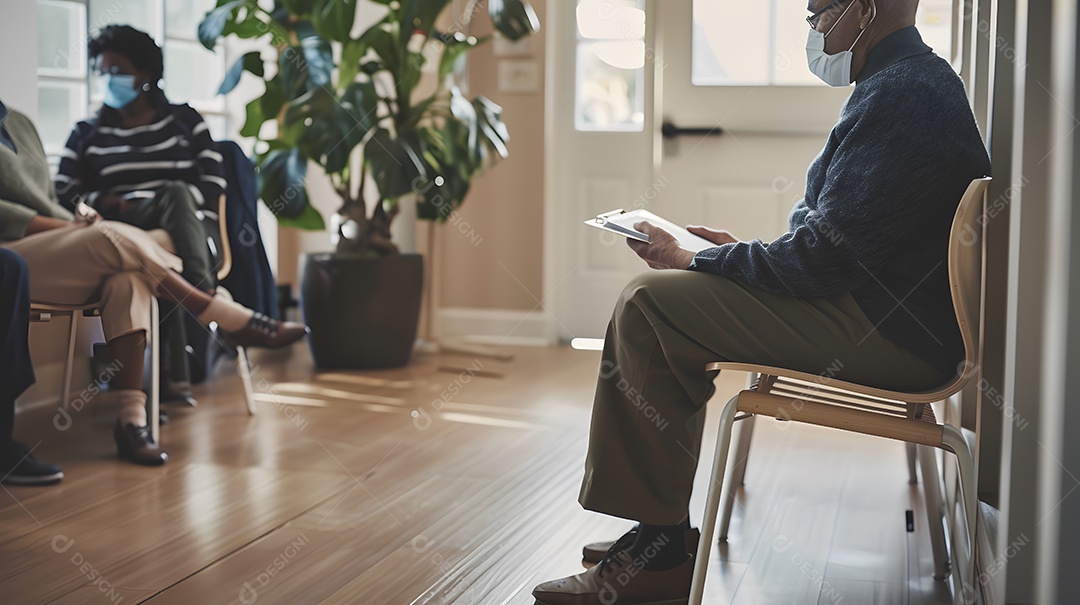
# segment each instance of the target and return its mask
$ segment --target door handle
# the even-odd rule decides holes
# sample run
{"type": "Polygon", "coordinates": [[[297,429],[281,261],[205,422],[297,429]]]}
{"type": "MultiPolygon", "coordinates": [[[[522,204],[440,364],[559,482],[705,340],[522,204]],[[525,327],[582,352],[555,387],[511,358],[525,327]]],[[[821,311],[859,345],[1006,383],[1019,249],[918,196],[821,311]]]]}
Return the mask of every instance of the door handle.
{"type": "Polygon", "coordinates": [[[664,139],[673,139],[682,136],[720,136],[724,134],[723,128],[719,126],[711,127],[698,127],[682,128],[669,121],[663,121],[661,129],[661,133],[664,139]]]}

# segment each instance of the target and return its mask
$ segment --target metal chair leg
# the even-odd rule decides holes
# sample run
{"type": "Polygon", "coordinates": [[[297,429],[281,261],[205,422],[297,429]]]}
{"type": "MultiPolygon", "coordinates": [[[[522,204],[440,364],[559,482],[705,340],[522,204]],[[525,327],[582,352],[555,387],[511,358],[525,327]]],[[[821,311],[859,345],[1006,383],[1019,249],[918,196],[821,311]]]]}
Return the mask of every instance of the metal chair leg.
{"type": "Polygon", "coordinates": [[[68,409],[70,404],[71,387],[78,326],[78,312],[71,310],[70,315],[69,334],[66,359],[62,387],[61,404],[64,409],[68,409]]]}
{"type": "Polygon", "coordinates": [[[160,313],[157,298],[151,298],[151,326],[150,333],[151,369],[150,392],[148,398],[148,417],[154,441],[160,444],[160,361],[161,357],[160,342],[160,313]]]}
{"type": "Polygon", "coordinates": [[[241,379],[248,414],[253,417],[256,413],[256,409],[254,399],[254,388],[252,383],[250,361],[245,347],[237,347],[238,358],[237,359],[238,365],[237,369],[241,379]]]}
{"type": "MultiPolygon", "coordinates": [[[[246,406],[248,414],[252,416],[256,414],[256,409],[254,399],[254,390],[251,378],[251,369],[249,359],[245,348],[241,347],[237,347],[238,359],[238,372],[240,376],[244,393],[246,406]]],[[[216,292],[230,301],[234,299],[230,292],[225,288],[219,285],[216,292]]]]}
{"type": "Polygon", "coordinates": [[[957,460],[961,487],[961,499],[964,509],[967,544],[955,544],[953,548],[957,571],[961,574],[958,584],[966,592],[970,591],[977,595],[979,590],[974,575],[978,502],[973,457],[966,441],[959,429],[947,424],[943,428],[942,442],[945,449],[955,454],[957,460]]]}
{"type": "Polygon", "coordinates": [[[915,443],[906,443],[907,458],[909,474],[909,484],[914,485],[918,484],[918,476],[917,472],[918,460],[918,456],[915,443]]]}
{"type": "Polygon", "coordinates": [[[739,395],[735,395],[724,407],[720,417],[719,432],[713,462],[712,475],[707,493],[705,513],[701,525],[701,531],[689,601],[689,605],[701,605],[715,529],[730,445],[732,429],[738,406],[739,395]]]}
{"type": "Polygon", "coordinates": [[[724,495],[723,508],[720,516],[719,527],[719,541],[726,541],[728,537],[728,531],[738,490],[743,486],[752,439],[756,416],[752,416],[740,421],[740,425],[729,483],[729,488],[724,495]]]}
{"type": "Polygon", "coordinates": [[[943,509],[941,497],[941,484],[937,466],[936,448],[928,446],[907,445],[917,447],[916,457],[922,472],[926,518],[928,523],[934,561],[934,579],[940,581],[944,581],[949,573],[949,556],[947,551],[945,531],[943,524],[943,509]]]}

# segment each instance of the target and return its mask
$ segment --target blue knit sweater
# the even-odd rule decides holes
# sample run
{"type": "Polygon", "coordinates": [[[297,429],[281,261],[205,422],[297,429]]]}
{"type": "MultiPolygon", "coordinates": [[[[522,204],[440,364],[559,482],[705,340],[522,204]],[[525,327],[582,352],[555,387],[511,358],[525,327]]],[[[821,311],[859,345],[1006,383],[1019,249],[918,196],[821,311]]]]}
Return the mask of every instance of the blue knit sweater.
{"type": "Polygon", "coordinates": [[[698,253],[690,269],[718,274],[774,293],[796,297],[827,297],[849,292],[884,337],[915,354],[950,376],[965,355],[949,292],[947,254],[951,222],[961,196],[972,180],[989,174],[990,162],[961,80],[946,61],[932,53],[913,26],[891,34],[876,45],[823,150],[808,169],[806,194],[789,215],[789,231],[774,242],[748,241],[711,248],[698,253]]]}

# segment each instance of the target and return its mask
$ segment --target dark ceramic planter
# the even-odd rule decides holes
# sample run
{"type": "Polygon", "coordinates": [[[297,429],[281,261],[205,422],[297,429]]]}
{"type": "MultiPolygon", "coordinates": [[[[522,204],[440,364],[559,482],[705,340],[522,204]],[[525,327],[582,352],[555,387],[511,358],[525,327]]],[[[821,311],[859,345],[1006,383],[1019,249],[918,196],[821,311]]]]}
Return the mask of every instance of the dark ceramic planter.
{"type": "Polygon", "coordinates": [[[416,339],[423,287],[423,260],[420,254],[403,254],[377,258],[322,253],[303,255],[304,273],[301,286],[301,304],[305,321],[311,330],[309,342],[316,366],[322,369],[367,369],[400,367],[408,362],[416,339]]]}

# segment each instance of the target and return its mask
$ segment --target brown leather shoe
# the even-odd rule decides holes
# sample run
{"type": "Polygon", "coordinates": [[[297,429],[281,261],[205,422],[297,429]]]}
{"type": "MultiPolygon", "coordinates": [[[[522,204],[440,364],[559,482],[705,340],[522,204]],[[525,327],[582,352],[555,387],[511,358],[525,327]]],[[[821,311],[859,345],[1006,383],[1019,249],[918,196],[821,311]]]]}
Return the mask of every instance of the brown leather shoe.
{"type": "Polygon", "coordinates": [[[309,330],[307,326],[296,322],[282,322],[259,313],[255,313],[244,328],[235,332],[222,331],[224,343],[232,346],[272,348],[271,349],[283,347],[293,343],[306,335],[309,330]]]}
{"type": "Polygon", "coordinates": [[[693,555],[674,569],[662,571],[648,571],[643,569],[644,561],[632,559],[626,549],[611,552],[597,565],[584,573],[540,584],[531,593],[538,603],[546,605],[686,605],[689,596],[695,560],[693,555]]]}
{"type": "Polygon", "coordinates": [[[114,438],[116,442],[119,456],[130,461],[140,465],[154,466],[163,465],[167,461],[168,456],[153,439],[149,427],[135,427],[131,422],[122,427],[118,419],[114,429],[114,438]]]}
{"type": "MultiPolygon", "coordinates": [[[[617,543],[614,541],[590,543],[583,547],[583,561],[587,563],[599,563],[610,549],[617,543]]],[[[696,555],[700,538],[700,533],[698,529],[690,528],[686,532],[686,549],[689,554],[696,555]]],[[[636,535],[638,529],[634,528],[630,533],[636,535]]]]}

